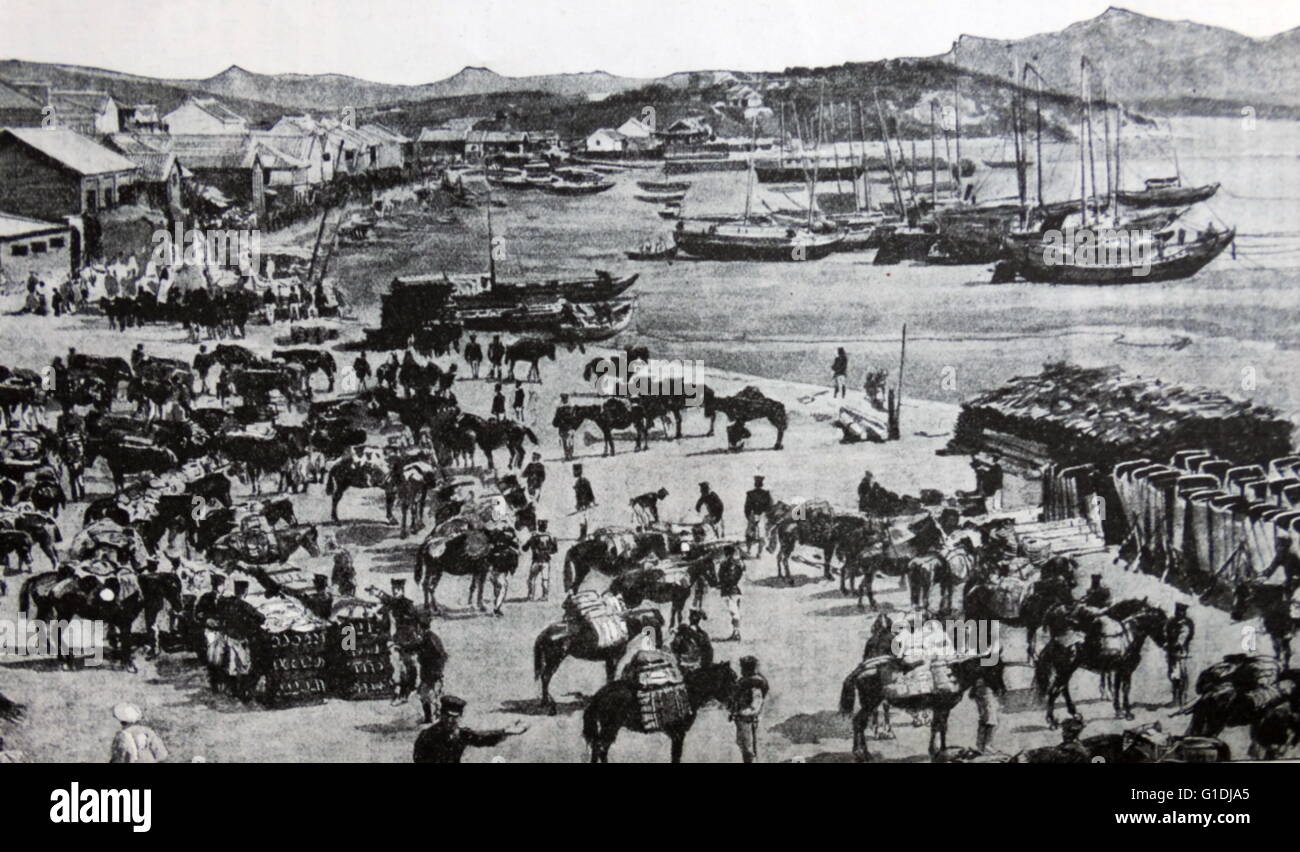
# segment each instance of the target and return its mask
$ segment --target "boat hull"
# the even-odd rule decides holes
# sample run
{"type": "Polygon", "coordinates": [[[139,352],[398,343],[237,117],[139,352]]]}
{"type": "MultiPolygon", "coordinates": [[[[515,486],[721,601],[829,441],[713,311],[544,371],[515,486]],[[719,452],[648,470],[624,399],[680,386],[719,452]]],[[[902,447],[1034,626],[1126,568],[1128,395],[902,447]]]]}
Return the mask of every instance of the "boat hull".
{"type": "Polygon", "coordinates": [[[1136,208],[1157,207],[1173,207],[1188,206],[1205,200],[1215,195],[1220,187],[1219,183],[1196,187],[1170,187],[1137,191],[1117,191],[1118,201],[1127,206],[1136,208]]]}
{"type": "Polygon", "coordinates": [[[1129,265],[1111,266],[1106,265],[1050,264],[1045,263],[1043,246],[1037,243],[1009,242],[1009,258],[1019,276],[1030,282],[1097,286],[1154,283],[1190,278],[1222,253],[1235,239],[1235,228],[1203,242],[1184,247],[1171,257],[1154,257],[1145,272],[1129,265]]]}
{"type": "Polygon", "coordinates": [[[854,180],[861,176],[864,170],[861,165],[847,165],[841,164],[838,168],[833,165],[819,165],[814,170],[813,166],[771,164],[771,165],[755,165],[755,173],[759,183],[799,183],[807,181],[815,170],[818,181],[854,180]]]}
{"type": "Polygon", "coordinates": [[[728,235],[678,230],[675,237],[679,250],[697,258],[724,261],[798,262],[821,259],[833,252],[842,240],[842,235],[824,236],[801,240],[796,238],[728,235]]]}

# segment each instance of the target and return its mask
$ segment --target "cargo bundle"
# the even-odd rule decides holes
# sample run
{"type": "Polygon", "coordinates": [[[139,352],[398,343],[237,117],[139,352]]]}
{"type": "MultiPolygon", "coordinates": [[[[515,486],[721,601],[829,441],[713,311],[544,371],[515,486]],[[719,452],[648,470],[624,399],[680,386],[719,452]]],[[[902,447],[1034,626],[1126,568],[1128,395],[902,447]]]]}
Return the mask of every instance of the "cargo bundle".
{"type": "Polygon", "coordinates": [[[565,619],[579,628],[592,630],[597,638],[597,647],[604,649],[616,646],[627,640],[628,630],[625,614],[626,610],[620,598],[601,594],[592,590],[581,590],[567,597],[564,602],[565,619]]]}
{"type": "Polygon", "coordinates": [[[269,598],[255,604],[264,620],[252,643],[255,664],[265,676],[264,702],[269,706],[284,707],[322,700],[327,695],[326,658],[330,636],[329,624],[313,614],[295,597],[269,598]]]}
{"type": "Polygon", "coordinates": [[[686,720],[691,714],[689,699],[683,676],[672,656],[666,652],[642,650],[638,652],[629,663],[627,673],[634,685],[638,701],[641,731],[648,733],[658,732],[686,720]]]}
{"type": "Polygon", "coordinates": [[[329,689],[333,696],[349,700],[367,700],[390,697],[393,690],[393,670],[389,641],[389,623],[376,604],[354,598],[344,598],[336,601],[331,615],[332,629],[330,652],[326,657],[329,689]]]}
{"type": "Polygon", "coordinates": [[[1275,409],[1236,399],[1214,391],[1127,374],[1118,367],[1085,368],[1060,362],[1047,364],[1039,375],[1018,377],[963,404],[949,451],[968,452],[995,447],[1012,459],[1035,467],[1052,461],[1063,464],[1097,464],[1106,472],[1117,459],[1138,457],[1165,458],[1188,446],[1204,447],[1220,457],[1241,464],[1261,464],[1290,452],[1292,424],[1275,409]]]}

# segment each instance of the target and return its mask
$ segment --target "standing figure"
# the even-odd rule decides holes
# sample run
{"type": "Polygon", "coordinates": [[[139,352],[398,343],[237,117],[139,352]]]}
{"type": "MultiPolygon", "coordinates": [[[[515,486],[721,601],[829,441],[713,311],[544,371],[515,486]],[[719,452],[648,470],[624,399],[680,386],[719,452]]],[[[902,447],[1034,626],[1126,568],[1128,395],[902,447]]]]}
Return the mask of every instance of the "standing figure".
{"type": "Polygon", "coordinates": [[[758,659],[750,654],[740,658],[740,677],[735,687],[730,708],[730,718],[736,729],[736,739],[744,764],[757,762],[759,755],[758,728],[764,704],[769,691],[768,681],[758,672],[758,659]]]}
{"type": "Polygon", "coordinates": [[[740,585],[745,569],[743,562],[736,556],[736,548],[728,544],[724,550],[724,556],[717,569],[717,575],[720,594],[726,605],[731,622],[732,631],[727,641],[741,641],[741,606],[742,594],[740,585]]]}
{"type": "Polygon", "coordinates": [[[754,487],[747,492],[744,504],[744,513],[746,520],[745,549],[745,556],[749,558],[756,558],[761,554],[763,541],[760,535],[760,524],[774,504],[770,492],[764,489],[764,476],[754,476],[754,487]],[[758,552],[751,555],[750,548],[757,544],[758,552]]]}
{"type": "Polygon", "coordinates": [[[527,493],[530,499],[536,500],[546,477],[545,467],[542,463],[540,453],[534,451],[531,462],[523,468],[522,475],[526,485],[527,493]]]}
{"type": "Polygon", "coordinates": [[[845,349],[840,347],[832,364],[833,381],[834,383],[833,398],[846,398],[848,359],[845,349]]]}
{"type": "Polygon", "coordinates": [[[167,760],[168,752],[160,737],[150,728],[140,723],[142,713],[138,707],[129,703],[120,703],[113,708],[113,714],[120,726],[113,739],[110,759],[110,763],[157,763],[167,760]]]}
{"type": "Polygon", "coordinates": [[[548,532],[548,521],[540,518],[537,523],[537,529],[523,546],[524,550],[529,550],[532,555],[531,565],[528,578],[528,600],[547,600],[549,595],[549,583],[551,571],[551,560],[558,550],[557,542],[548,532]],[[536,585],[540,579],[540,598],[536,596],[536,585]]]}
{"type": "Polygon", "coordinates": [[[592,487],[583,474],[583,465],[573,465],[574,482],[573,486],[575,498],[576,512],[581,516],[580,525],[579,539],[585,539],[588,530],[589,512],[596,504],[592,487]]]}
{"type": "Polygon", "coordinates": [[[702,520],[711,530],[715,538],[721,538],[724,534],[724,526],[723,521],[724,507],[722,499],[717,493],[712,491],[708,482],[699,482],[700,495],[695,506],[695,511],[702,514],[702,520]]]}
{"type": "Polygon", "coordinates": [[[489,345],[487,353],[490,369],[488,378],[500,380],[502,377],[502,364],[505,354],[505,348],[500,339],[500,335],[494,335],[489,345]]]}
{"type": "Polygon", "coordinates": [[[483,351],[474,334],[469,334],[469,340],[464,349],[464,357],[471,369],[473,379],[478,379],[483,357],[483,351]]]}
{"type": "Polygon", "coordinates": [[[514,722],[507,729],[484,731],[479,731],[460,725],[460,719],[467,704],[463,699],[448,695],[441,698],[439,721],[421,732],[415,741],[413,759],[415,763],[435,763],[440,764],[459,763],[467,747],[490,747],[498,744],[507,738],[524,733],[528,728],[521,722],[514,722]]]}
{"type": "Polygon", "coordinates": [[[1189,677],[1188,664],[1191,643],[1195,635],[1195,625],[1188,613],[1188,603],[1175,603],[1175,613],[1166,625],[1165,638],[1168,677],[1171,683],[1173,704],[1180,708],[1186,704],[1189,677]]]}

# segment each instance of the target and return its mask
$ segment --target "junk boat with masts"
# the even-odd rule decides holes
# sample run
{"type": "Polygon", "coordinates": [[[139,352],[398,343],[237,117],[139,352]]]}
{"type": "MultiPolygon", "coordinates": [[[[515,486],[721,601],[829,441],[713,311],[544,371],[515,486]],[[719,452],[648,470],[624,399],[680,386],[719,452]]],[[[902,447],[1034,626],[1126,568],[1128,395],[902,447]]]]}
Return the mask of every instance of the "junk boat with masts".
{"type": "Polygon", "coordinates": [[[755,215],[752,211],[754,180],[754,160],[751,152],[747,180],[745,208],[742,217],[726,216],[681,218],[674,232],[675,245],[682,252],[697,258],[725,261],[741,260],[773,262],[819,260],[833,252],[843,236],[830,224],[814,222],[811,198],[813,184],[809,184],[810,202],[805,226],[788,223],[767,215],[755,215]]]}
{"type": "MultiPolygon", "coordinates": [[[[1079,228],[1062,231],[1010,234],[1003,240],[1008,258],[994,269],[994,282],[1006,282],[1017,276],[1032,282],[1101,285],[1159,282],[1190,278],[1229,247],[1235,239],[1235,228],[1217,229],[1211,225],[1187,238],[1187,228],[1171,228],[1187,210],[1181,207],[1153,209],[1155,202],[1132,205],[1123,199],[1119,133],[1124,111],[1116,104],[1116,131],[1113,172],[1109,135],[1109,108],[1103,93],[1106,180],[1105,202],[1098,186],[1093,149],[1091,81],[1092,64],[1086,56],[1080,59],[1080,84],[1083,107],[1079,132],[1080,195],[1078,201],[1079,228]],[[1086,235],[1086,240],[1069,242],[1071,231],[1086,235]],[[1145,212],[1124,214],[1122,207],[1134,207],[1145,212]]],[[[1209,198],[1220,185],[1164,193],[1162,198],[1179,202],[1209,198]]],[[[1169,181],[1155,189],[1182,190],[1181,186],[1169,181]]],[[[1155,196],[1145,195],[1141,201],[1151,201],[1155,196]]]]}

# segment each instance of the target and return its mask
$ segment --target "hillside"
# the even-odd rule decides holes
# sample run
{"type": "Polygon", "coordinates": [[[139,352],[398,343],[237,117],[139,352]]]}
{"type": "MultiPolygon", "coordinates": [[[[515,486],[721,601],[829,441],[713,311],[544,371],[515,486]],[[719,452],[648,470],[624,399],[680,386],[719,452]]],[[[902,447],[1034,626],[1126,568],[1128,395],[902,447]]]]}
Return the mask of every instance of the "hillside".
{"type": "Polygon", "coordinates": [[[1254,105],[1262,114],[1268,105],[1300,106],[1300,30],[1291,30],[1260,41],[1229,30],[1186,21],[1167,21],[1112,7],[1098,17],[1070,25],[1062,30],[1010,41],[963,34],[952,49],[937,59],[992,75],[1007,76],[1014,62],[1033,62],[1045,78],[1057,90],[1078,91],[1080,59],[1086,55],[1107,77],[1106,83],[1111,96],[1125,102],[1161,101],[1169,105],[1182,101],[1218,113],[1221,109],[1208,107],[1210,101],[1232,101],[1254,105]]]}

